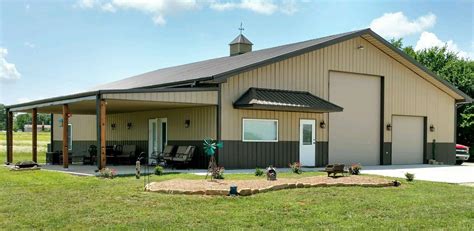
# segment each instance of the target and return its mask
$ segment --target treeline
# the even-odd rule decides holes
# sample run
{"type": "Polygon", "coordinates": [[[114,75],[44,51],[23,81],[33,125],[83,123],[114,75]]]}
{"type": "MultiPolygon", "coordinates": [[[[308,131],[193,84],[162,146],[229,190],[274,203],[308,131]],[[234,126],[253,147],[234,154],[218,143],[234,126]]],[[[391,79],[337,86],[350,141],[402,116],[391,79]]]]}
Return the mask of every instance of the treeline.
{"type": "MultiPolygon", "coordinates": [[[[25,114],[18,114],[14,117],[13,128],[14,131],[24,131],[24,126],[27,124],[32,124],[32,118],[31,114],[27,113],[25,114]]],[[[0,104],[0,131],[6,130],[6,119],[7,119],[5,106],[2,104],[0,104]]],[[[40,125],[44,124],[45,125],[50,125],[51,123],[51,119],[50,114],[46,114],[38,113],[37,118],[37,124],[40,125]]]]}

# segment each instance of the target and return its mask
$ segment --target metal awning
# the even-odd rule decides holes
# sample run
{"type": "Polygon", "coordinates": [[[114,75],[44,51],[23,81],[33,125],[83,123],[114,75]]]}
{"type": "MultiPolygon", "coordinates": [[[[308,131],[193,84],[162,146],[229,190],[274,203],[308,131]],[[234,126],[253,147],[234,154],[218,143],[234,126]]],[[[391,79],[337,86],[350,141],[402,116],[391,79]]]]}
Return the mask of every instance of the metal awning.
{"type": "Polygon", "coordinates": [[[250,88],[233,104],[234,108],[245,109],[267,110],[286,111],[309,112],[315,112],[319,113],[330,112],[338,112],[343,111],[343,108],[330,102],[304,91],[293,91],[273,89],[250,88]]]}

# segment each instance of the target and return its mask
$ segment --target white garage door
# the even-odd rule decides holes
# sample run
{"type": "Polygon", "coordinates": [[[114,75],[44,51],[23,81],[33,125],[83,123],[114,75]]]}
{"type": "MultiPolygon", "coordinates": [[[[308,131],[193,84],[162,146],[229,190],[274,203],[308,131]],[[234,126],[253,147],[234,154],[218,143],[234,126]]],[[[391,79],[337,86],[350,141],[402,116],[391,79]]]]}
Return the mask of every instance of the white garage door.
{"type": "Polygon", "coordinates": [[[423,117],[405,116],[393,116],[392,121],[392,164],[423,164],[423,142],[424,136],[423,132],[424,128],[423,121],[423,117]]]}
{"type": "Polygon", "coordinates": [[[364,165],[380,165],[380,115],[381,81],[380,77],[336,72],[330,72],[330,82],[329,101],[344,108],[343,112],[329,113],[329,163],[343,163],[347,164],[356,163],[360,163],[364,165]]]}

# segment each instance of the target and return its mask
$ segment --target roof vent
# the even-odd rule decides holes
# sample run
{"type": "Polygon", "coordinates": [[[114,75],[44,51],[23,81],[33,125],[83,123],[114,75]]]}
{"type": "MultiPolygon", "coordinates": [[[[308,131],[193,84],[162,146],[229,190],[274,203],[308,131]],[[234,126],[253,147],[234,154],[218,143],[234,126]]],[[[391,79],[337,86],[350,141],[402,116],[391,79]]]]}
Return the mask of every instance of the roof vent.
{"type": "Polygon", "coordinates": [[[240,34],[229,44],[230,48],[230,56],[233,56],[242,54],[253,51],[252,50],[252,47],[253,43],[245,37],[242,33],[242,32],[244,29],[242,26],[242,22],[241,25],[239,29],[240,30],[240,34]]]}

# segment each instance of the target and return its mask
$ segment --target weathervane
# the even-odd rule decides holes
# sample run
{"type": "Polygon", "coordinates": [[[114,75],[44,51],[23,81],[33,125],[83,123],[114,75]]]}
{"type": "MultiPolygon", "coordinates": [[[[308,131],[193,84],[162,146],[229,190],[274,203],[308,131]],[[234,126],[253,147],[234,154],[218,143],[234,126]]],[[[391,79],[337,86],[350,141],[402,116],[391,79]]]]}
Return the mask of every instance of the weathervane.
{"type": "Polygon", "coordinates": [[[244,29],[243,26],[243,24],[241,21],[240,27],[237,29],[240,30],[240,33],[241,35],[244,29]]]}

